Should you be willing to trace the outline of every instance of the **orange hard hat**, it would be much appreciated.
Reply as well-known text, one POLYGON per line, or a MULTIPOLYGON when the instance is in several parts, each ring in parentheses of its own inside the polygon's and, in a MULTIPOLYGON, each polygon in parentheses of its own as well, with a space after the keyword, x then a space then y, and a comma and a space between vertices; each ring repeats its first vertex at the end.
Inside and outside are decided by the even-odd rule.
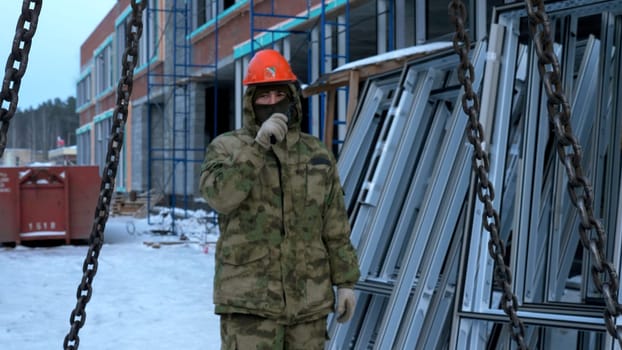
POLYGON ((258 51, 249 62, 246 76, 243 81, 244 85, 256 84, 294 82, 298 80, 294 74, 287 60, 277 51, 270 49, 263 49, 265 50, 258 51))

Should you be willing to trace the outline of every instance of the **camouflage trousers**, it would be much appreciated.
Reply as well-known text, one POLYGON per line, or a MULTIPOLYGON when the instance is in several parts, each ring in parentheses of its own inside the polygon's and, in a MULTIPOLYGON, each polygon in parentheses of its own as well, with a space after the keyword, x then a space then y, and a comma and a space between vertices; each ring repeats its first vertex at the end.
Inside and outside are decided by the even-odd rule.
POLYGON ((228 314, 220 316, 221 345, 221 350, 323 350, 327 336, 326 328, 327 324, 326 318, 305 323, 290 325, 282 325, 268 319, 252 315, 236 314, 228 314))

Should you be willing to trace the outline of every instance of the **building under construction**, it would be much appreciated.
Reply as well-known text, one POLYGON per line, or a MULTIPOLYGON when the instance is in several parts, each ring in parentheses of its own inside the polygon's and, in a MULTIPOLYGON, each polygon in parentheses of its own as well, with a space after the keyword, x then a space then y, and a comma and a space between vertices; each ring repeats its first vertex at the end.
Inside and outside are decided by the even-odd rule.
MULTIPOLYGON (((115 191, 146 193, 150 207, 163 197, 165 205, 184 210, 197 204, 199 172, 206 145, 218 134, 242 126, 242 79, 252 53, 266 47, 278 49, 291 63, 305 94, 305 130, 321 138, 336 153, 352 228, 352 241, 359 254, 361 278, 356 287, 358 305, 350 323, 329 325, 329 349, 621 349, 622 310, 618 275, 622 250, 622 2, 591 0, 545 1, 541 8, 532 1, 466 1, 463 9, 455 1, 367 0, 142 0, 146 3, 130 108, 115 191)), ((81 77, 76 86, 79 115, 78 164, 104 166, 116 100, 116 89, 132 10, 129 0, 119 0, 81 47, 81 77)))

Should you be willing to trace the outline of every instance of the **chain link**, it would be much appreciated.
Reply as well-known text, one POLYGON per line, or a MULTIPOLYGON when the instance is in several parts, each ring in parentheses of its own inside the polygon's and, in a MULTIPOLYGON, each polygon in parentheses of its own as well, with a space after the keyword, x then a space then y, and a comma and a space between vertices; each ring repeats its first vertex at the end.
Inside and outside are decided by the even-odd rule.
POLYGON ((511 336, 520 349, 528 349, 524 339, 524 325, 517 315, 518 301, 512 289, 512 276, 510 268, 505 264, 505 247, 499 233, 499 227, 500 217, 493 205, 495 194, 494 188, 488 177, 490 167, 487 151, 483 148, 484 138, 484 132, 483 127, 479 121, 479 113, 480 109, 478 96, 473 89, 472 82, 475 75, 474 67, 469 58, 469 53, 471 42, 465 28, 466 16, 466 5, 461 1, 451 1, 449 7, 449 15, 456 28, 453 40, 453 46, 460 59, 458 78, 464 89, 464 93, 462 97, 462 109, 469 119, 467 124, 466 137, 474 148, 472 159, 472 168, 477 178, 476 190, 479 200, 484 204, 483 225, 490 235, 490 239, 488 243, 488 250, 490 255, 495 262, 495 281, 504 289, 500 305, 510 320, 510 330, 511 336))
POLYGON ((572 203, 578 209, 581 220, 579 227, 580 240, 584 248, 592 255, 592 278, 596 288, 603 296, 605 304, 604 319, 607 330, 612 337, 617 340, 618 345, 622 348, 622 335, 616 328, 615 320, 622 312, 622 308, 618 302, 619 279, 613 263, 606 260, 606 236, 604 228, 599 219, 595 217, 593 209, 593 189, 590 181, 584 174, 582 166, 582 148, 572 131, 570 106, 563 90, 560 68, 558 60, 554 52, 550 22, 544 8, 544 1, 525 0, 529 19, 529 28, 534 44, 538 58, 538 67, 548 99, 547 108, 551 125, 556 138, 557 153, 560 161, 565 167, 568 178, 567 189, 572 203), (592 229, 595 235, 591 235, 592 229))
POLYGON ((118 84, 116 105, 113 115, 113 121, 106 160, 106 164, 102 172, 102 179, 99 198, 95 212, 95 217, 89 241, 90 245, 83 266, 83 276, 77 291, 77 303, 70 317, 71 328, 64 340, 64 350, 79 348, 79 339, 78 332, 85 322, 86 318, 85 308, 92 295, 92 283, 98 267, 98 257, 104 241, 104 231, 109 212, 110 203, 116 176, 120 153, 123 143, 123 129, 128 117, 128 108, 133 85, 133 74, 138 58, 139 40, 143 31, 142 15, 146 1, 131 0, 132 14, 131 19, 126 30, 126 48, 123 54, 122 65, 122 75, 118 84))
POLYGON ((8 140, 8 130, 10 121, 13 117, 17 109, 19 88, 27 67, 28 59, 33 37, 36 31, 38 20, 42 5, 42 0, 24 0, 22 6, 22 11, 16 26, 16 31, 13 42, 11 52, 8 57, 5 68, 5 74, 0 95, 0 102, 2 106, 0 109, 0 157, 3 156, 8 140), (4 102, 8 102, 8 108, 4 108, 4 102))

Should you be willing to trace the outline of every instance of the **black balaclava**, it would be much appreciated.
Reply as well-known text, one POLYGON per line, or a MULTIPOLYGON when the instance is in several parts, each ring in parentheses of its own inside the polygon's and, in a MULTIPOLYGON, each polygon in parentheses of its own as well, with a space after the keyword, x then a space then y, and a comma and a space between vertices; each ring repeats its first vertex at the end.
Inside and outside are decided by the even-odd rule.
POLYGON ((280 84, 278 85, 271 85, 259 86, 257 87, 253 97, 253 107, 255 115, 255 120, 257 125, 261 125, 266 120, 274 113, 280 113, 284 114, 291 119, 291 113, 292 101, 291 92, 287 84, 280 84), (271 91, 281 91, 286 93, 287 97, 275 104, 269 105, 259 105, 254 103, 255 97, 262 93, 268 92, 271 91))

